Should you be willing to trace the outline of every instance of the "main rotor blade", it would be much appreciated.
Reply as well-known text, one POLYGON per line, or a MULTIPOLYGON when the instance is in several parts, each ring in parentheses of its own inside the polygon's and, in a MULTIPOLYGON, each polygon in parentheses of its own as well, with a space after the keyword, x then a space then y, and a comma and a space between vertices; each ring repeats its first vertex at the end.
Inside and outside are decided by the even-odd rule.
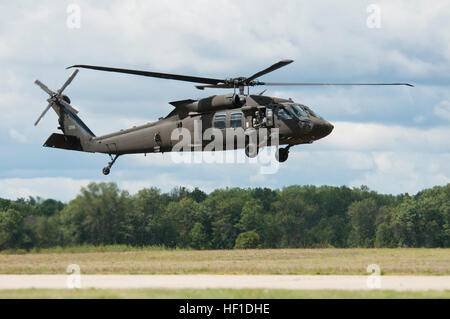
POLYGON ((318 86, 322 85, 339 86, 388 86, 403 85, 407 86, 414 87, 414 85, 407 83, 288 83, 266 82, 259 82, 255 85, 277 86, 318 86))
POLYGON ((49 110, 53 103, 49 103, 48 105, 41 114, 38 118, 34 124, 34 126, 37 126, 39 122, 44 116, 48 110, 49 110))
POLYGON ((79 71, 80 70, 76 69, 74 71, 63 85, 58 91, 58 93, 62 93, 65 89, 72 81, 79 71))
POLYGON ((48 94, 51 96, 53 96, 55 93, 48 88, 48 87, 38 80, 35 80, 34 84, 35 83, 37 85, 48 94))
POLYGON ((219 79, 190 76, 173 74, 153 72, 137 70, 124 69, 99 66, 85 65, 74 65, 67 68, 72 68, 74 67, 90 69, 104 71, 131 74, 149 77, 177 80, 190 82, 210 84, 216 84, 225 82, 225 80, 219 79))
POLYGON ((206 88, 232 88, 234 87, 230 84, 216 84, 214 85, 200 85, 194 86, 198 89, 203 90, 206 88))
POLYGON ((280 61, 265 69, 256 73, 248 78, 247 79, 248 82, 253 80, 263 75, 273 71, 289 64, 293 62, 293 60, 289 60, 288 59, 280 61))

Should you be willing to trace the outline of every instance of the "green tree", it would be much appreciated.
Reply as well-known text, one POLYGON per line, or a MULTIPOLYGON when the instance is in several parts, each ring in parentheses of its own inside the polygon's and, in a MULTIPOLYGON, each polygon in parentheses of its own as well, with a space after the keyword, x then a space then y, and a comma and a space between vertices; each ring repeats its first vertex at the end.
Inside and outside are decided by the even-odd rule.
POLYGON ((196 249, 206 249, 210 248, 210 245, 208 235, 205 230, 204 226, 199 222, 196 222, 193 227, 190 233, 191 241, 191 247, 195 248, 196 249))
POLYGON ((41 202, 37 202, 36 205, 37 214, 42 216, 46 216, 48 217, 53 215, 59 212, 63 209, 65 205, 62 202, 51 199, 46 199, 41 202))
POLYGON ((167 196, 163 196, 158 188, 144 188, 132 197, 130 209, 127 210, 126 218, 126 225, 125 230, 126 242, 132 245, 161 245, 163 240, 160 230, 160 223, 159 221, 164 214, 164 207, 169 203, 167 196))
POLYGON ((169 223, 171 223, 176 234, 175 244, 180 247, 188 247, 191 241, 190 233, 195 223, 199 221, 200 218, 198 217, 199 211, 199 207, 197 202, 192 199, 188 197, 185 197, 179 201, 169 203, 166 210, 166 217, 169 223))
MULTIPOLYGON (((158 245, 198 248, 230 249, 236 246, 238 235, 249 233, 258 235, 257 247, 270 248, 333 246, 338 247, 358 246, 363 247, 450 247, 450 184, 426 189, 413 196, 402 194, 396 196, 379 194, 364 187, 357 188, 322 186, 301 186, 295 185, 276 190, 265 188, 246 189, 234 188, 218 189, 207 195, 199 189, 192 190, 182 187, 176 188, 168 193, 162 193, 158 188, 145 188, 132 197, 125 191, 120 191, 115 183, 92 183, 82 189, 76 198, 66 205, 56 200, 30 197, 13 200, 0 199, 0 249, 15 248, 39 248, 60 245, 75 245, 87 243, 98 245, 105 244, 158 245)), ((248 234, 238 240, 247 240, 248 234)))
POLYGON ((18 211, 14 209, 9 209, 6 211, 0 211, 0 249, 20 248, 23 242, 24 236, 24 232, 23 215, 18 211))
POLYGON ((314 239, 314 243, 317 245, 322 246, 345 247, 348 236, 349 230, 349 226, 343 217, 337 216, 336 215, 328 218, 322 218, 316 227, 311 228, 311 235, 314 239))
POLYGON ((245 202, 242 209, 238 226, 239 229, 244 232, 248 231, 253 230, 259 233, 264 231, 264 214, 263 207, 258 200, 250 199, 245 202))
POLYGON ((280 200, 272 204, 272 209, 275 215, 274 219, 281 234, 280 245, 282 247, 309 247, 312 241, 309 234, 308 229, 314 226, 314 220, 317 219, 317 206, 310 204, 306 202, 302 192, 302 189, 297 186, 293 186, 282 189, 280 196, 280 200))
POLYGON ((196 187, 193 191, 189 192, 188 197, 194 200, 198 203, 199 203, 205 200, 207 196, 207 194, 196 187))
POLYGON ((450 216, 450 183, 445 186, 439 186, 420 192, 415 196, 406 198, 394 209, 393 216, 393 225, 399 246, 412 247, 444 247, 448 246, 450 242, 449 232, 450 216))
POLYGON ((44 248, 57 246, 63 244, 61 241, 61 226, 59 222, 59 216, 55 215, 50 217, 42 216, 37 216, 27 216, 24 220, 24 229, 26 234, 30 241, 31 242, 27 243, 26 242, 27 248, 44 248))
POLYGON ((389 248, 393 248, 397 246, 397 242, 393 228, 387 223, 384 222, 377 226, 375 242, 375 247, 380 248, 385 247, 389 248))
POLYGON ((221 190, 216 190, 210 194, 202 203, 202 209, 208 217, 208 223, 210 223, 210 229, 212 245, 212 248, 221 249, 229 249, 233 248, 235 240, 239 232, 238 223, 240 219, 242 208, 249 197, 247 191, 237 188, 229 188, 221 190))
POLYGON ((269 211, 272 203, 280 199, 280 196, 278 191, 277 190, 273 190, 269 188, 254 188, 256 189, 252 189, 250 193, 252 197, 260 203, 263 207, 264 211, 269 211))
POLYGON ((207 196, 206 193, 205 193, 198 188, 197 187, 193 190, 191 192, 188 188, 184 187, 176 187, 171 190, 169 195, 172 201, 173 200, 178 201, 182 199, 187 197, 192 199, 198 203, 203 201, 207 196))
POLYGON ((236 249, 253 249, 258 247, 259 243, 259 235, 254 231, 249 231, 247 232, 241 233, 237 236, 236 241, 234 247, 236 249))
POLYGON ((124 242, 125 232, 125 211, 129 204, 129 196, 127 191, 120 191, 115 183, 91 183, 86 188, 81 188, 81 194, 79 195, 67 205, 61 213, 64 230, 64 236, 67 242, 71 244, 78 244, 87 243, 97 245, 115 244, 124 242))
POLYGON ((378 208, 376 202, 373 198, 368 198, 363 200, 355 202, 351 204, 348 210, 348 215, 351 220, 352 229, 351 233, 349 237, 349 243, 351 246, 368 247, 373 247, 374 245, 376 228, 376 220, 378 213, 378 208))

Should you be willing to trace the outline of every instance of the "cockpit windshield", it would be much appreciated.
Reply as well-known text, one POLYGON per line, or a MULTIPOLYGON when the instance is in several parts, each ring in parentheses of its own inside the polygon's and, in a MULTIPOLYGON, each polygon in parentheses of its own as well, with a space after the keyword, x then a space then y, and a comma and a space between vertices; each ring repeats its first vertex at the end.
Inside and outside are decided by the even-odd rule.
POLYGON ((296 104, 291 104, 290 106, 292 111, 293 111, 295 115, 299 118, 303 116, 309 116, 308 112, 300 105, 296 104))
POLYGON ((321 117, 311 110, 308 106, 304 105, 303 106, 307 111, 308 113, 315 117, 321 118, 321 117))
POLYGON ((319 117, 319 116, 315 114, 312 110, 305 105, 294 103, 283 103, 283 104, 286 108, 290 109, 293 114, 298 118, 303 117, 311 117, 309 116, 315 117, 319 117))

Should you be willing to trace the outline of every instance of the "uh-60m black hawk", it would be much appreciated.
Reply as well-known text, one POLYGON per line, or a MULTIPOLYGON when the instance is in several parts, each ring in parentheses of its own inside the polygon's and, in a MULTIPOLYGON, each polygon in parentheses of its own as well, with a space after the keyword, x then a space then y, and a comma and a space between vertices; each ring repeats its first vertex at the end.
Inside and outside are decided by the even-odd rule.
MULTIPOLYGON (((196 122, 200 121, 202 133, 209 128, 215 128, 224 131, 228 129, 240 129, 253 132, 263 129, 270 131, 278 128, 278 145, 287 145, 277 150, 276 158, 280 163, 287 160, 290 147, 300 144, 311 143, 330 134, 334 126, 317 115, 308 106, 283 98, 264 96, 264 91, 256 95, 249 95, 249 87, 258 86, 301 86, 324 85, 413 85, 406 83, 285 83, 263 82, 256 80, 261 76, 293 62, 293 60, 283 60, 251 76, 225 79, 219 79, 107 67, 87 65, 75 65, 68 68, 80 68, 139 75, 143 76, 199 83, 196 87, 202 90, 206 88, 223 88, 234 89, 233 93, 222 95, 216 95, 197 100, 189 99, 171 102, 174 108, 168 115, 154 122, 97 137, 77 115, 78 110, 70 104, 70 99, 63 92, 77 74, 78 69, 75 70, 60 89, 54 92, 36 79, 36 84, 49 94, 48 105, 35 123, 36 125, 49 109, 53 108, 58 116, 59 128, 64 134, 53 133, 47 140, 43 146, 87 152, 96 152, 108 154, 112 159, 103 170, 104 175, 109 174, 111 167, 119 156, 126 154, 162 152, 171 152, 176 142, 172 140, 171 134, 175 129, 185 128, 191 133, 191 137, 195 136, 196 122)), ((258 141, 254 142, 246 134, 244 143, 235 143, 233 135, 232 149, 245 148, 246 156, 253 157, 259 153, 258 141)), ((190 141, 191 151, 203 151, 210 140, 202 140, 198 146, 194 140, 190 141)), ((227 145, 226 134, 222 142, 227 145)), ((270 138, 265 145, 272 145, 270 138)))

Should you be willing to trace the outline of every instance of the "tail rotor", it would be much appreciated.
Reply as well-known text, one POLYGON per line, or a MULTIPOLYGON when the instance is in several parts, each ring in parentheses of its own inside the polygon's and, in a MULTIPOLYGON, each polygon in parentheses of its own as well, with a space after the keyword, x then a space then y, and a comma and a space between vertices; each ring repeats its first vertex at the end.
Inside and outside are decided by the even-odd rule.
POLYGON ((34 124, 36 127, 40 121, 45 115, 50 108, 55 104, 61 105, 70 111, 76 114, 79 113, 77 109, 69 104, 64 98, 63 92, 76 76, 79 70, 77 68, 65 82, 60 89, 55 92, 51 91, 47 86, 38 80, 37 79, 34 83, 38 86, 51 97, 47 100, 49 104, 47 106, 38 118, 34 124))

